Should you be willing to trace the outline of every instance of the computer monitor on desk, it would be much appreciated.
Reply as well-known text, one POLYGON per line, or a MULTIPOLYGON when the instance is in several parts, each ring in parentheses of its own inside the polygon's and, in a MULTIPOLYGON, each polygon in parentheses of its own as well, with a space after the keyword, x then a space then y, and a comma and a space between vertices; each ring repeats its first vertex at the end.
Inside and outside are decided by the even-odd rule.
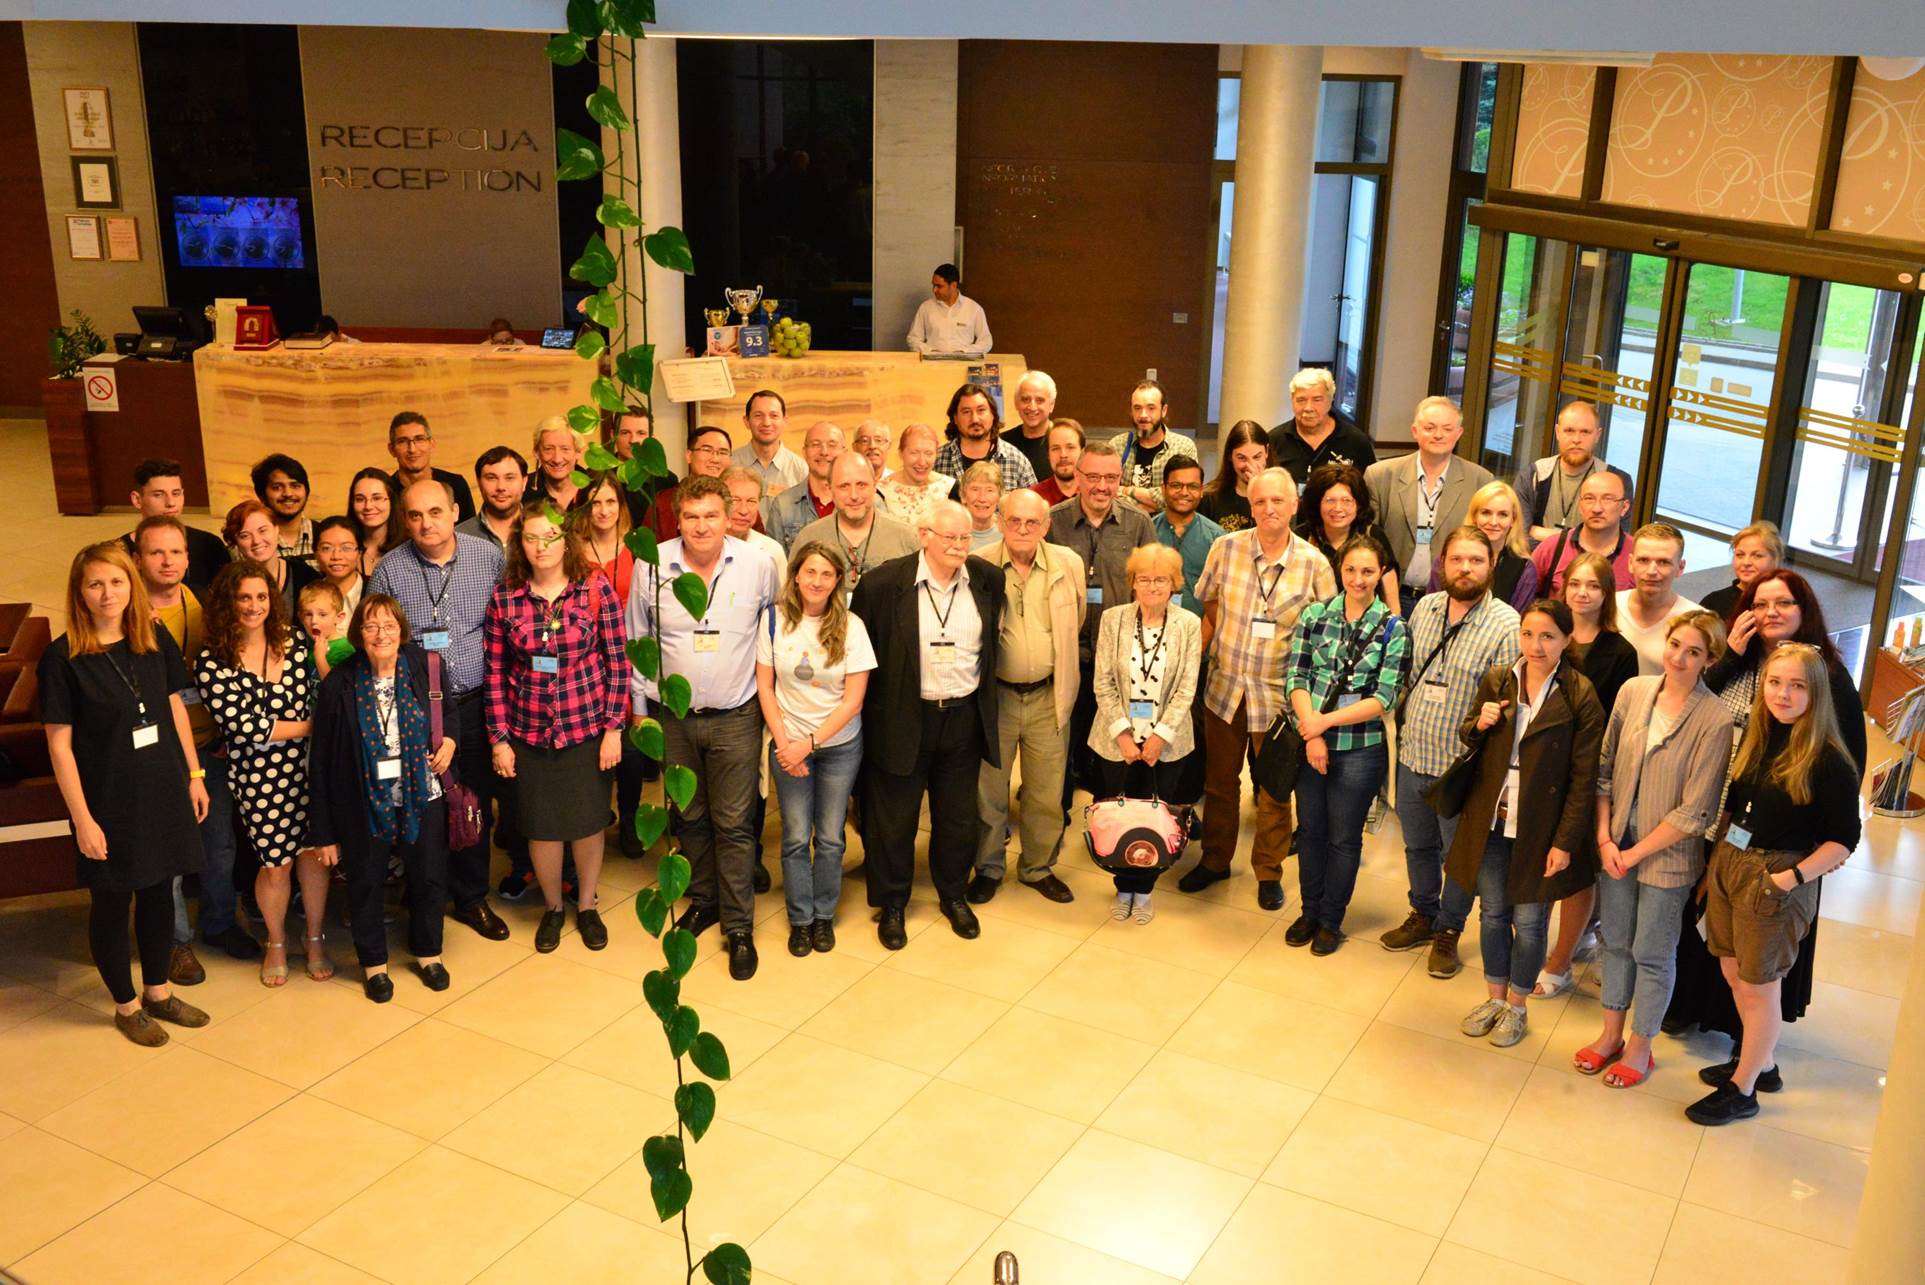
POLYGON ((140 331, 137 356, 151 359, 184 359, 200 344, 198 329, 192 326, 186 310, 173 307, 136 306, 132 309, 140 331))

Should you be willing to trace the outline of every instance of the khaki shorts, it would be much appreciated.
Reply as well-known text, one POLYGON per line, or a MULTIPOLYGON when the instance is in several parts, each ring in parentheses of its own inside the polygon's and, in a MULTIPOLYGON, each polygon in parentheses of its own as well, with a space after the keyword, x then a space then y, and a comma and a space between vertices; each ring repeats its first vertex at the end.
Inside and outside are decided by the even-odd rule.
POLYGON ((1802 940, 1815 918, 1818 899, 1818 880, 1794 886, 1789 893, 1779 891, 1769 880, 1768 873, 1786 869, 1807 854, 1735 848, 1720 840, 1709 857, 1705 918, 1707 947, 1714 957, 1736 959, 1739 979, 1758 986, 1782 979, 1796 962, 1802 940))

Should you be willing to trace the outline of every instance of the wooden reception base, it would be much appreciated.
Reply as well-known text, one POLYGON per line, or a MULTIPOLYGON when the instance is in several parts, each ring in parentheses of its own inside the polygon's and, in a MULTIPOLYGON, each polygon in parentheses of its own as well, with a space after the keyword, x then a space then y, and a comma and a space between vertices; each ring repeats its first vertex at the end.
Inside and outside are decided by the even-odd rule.
POLYGON ((364 466, 395 467, 386 447, 389 422, 398 411, 415 410, 427 417, 436 438, 435 466, 470 477, 478 454, 504 443, 530 458, 534 425, 585 401, 597 367, 568 351, 527 348, 504 351, 473 345, 338 343, 319 350, 201 348, 193 357, 211 513, 219 518, 234 504, 253 495, 249 470, 262 456, 279 450, 304 463, 311 483, 310 517, 344 513, 351 479, 364 466))
POLYGON ((913 352, 813 351, 800 358, 728 358, 736 394, 731 400, 700 403, 690 425, 714 425, 728 429, 738 447, 748 442, 743 410, 749 395, 767 387, 780 393, 787 403, 787 445, 799 454, 808 428, 824 418, 838 424, 849 439, 860 422, 873 418, 889 426, 892 443, 890 466, 897 464, 893 443, 907 424, 919 422, 932 426, 941 441, 949 398, 967 379, 971 365, 998 363, 1007 422, 1015 422, 1014 392, 1027 367, 1022 354, 993 353, 977 362, 926 361, 913 352))

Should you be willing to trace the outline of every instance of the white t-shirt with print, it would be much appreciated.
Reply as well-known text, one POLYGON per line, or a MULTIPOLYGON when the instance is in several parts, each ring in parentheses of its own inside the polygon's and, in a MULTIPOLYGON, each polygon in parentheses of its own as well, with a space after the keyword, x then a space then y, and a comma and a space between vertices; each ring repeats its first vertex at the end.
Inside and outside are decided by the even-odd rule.
MULTIPOLYGON (((773 643, 767 630, 760 632, 757 643, 757 663, 770 665, 774 671, 776 696, 788 737, 794 738, 809 735, 822 724, 843 698, 846 675, 875 670, 876 660, 863 620, 849 613, 842 664, 830 666, 820 640, 820 618, 804 615, 792 631, 784 626, 777 611, 773 643)), ((859 711, 832 738, 818 745, 825 749, 843 744, 861 733, 861 716, 859 711)))

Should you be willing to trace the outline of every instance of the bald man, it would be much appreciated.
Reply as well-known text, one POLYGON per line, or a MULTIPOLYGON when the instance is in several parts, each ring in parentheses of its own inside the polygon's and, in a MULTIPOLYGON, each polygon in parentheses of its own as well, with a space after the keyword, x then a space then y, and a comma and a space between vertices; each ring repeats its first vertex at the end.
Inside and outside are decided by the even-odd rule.
POLYGON ((1087 606, 1081 557, 1067 547, 1045 541, 1050 519, 1049 505, 1033 490, 1023 489, 1004 495, 997 515, 1002 538, 983 547, 976 555, 1002 572, 1003 602, 995 678, 999 689, 997 736, 999 760, 981 764, 978 797, 984 830, 967 896, 972 903, 985 904, 998 893, 1005 873, 1012 769, 1020 752, 1022 765, 1020 881, 1055 903, 1073 900, 1071 889, 1053 872, 1065 827, 1060 801, 1067 760, 1067 735, 1080 684, 1079 637, 1087 606))
POLYGON ((849 568, 847 588, 852 593, 866 570, 890 559, 918 553, 920 546, 914 529, 880 511, 876 504, 876 480, 870 464, 863 454, 851 449, 838 457, 831 467, 831 488, 835 511, 830 516, 816 519, 799 530, 789 547, 792 552, 815 540, 843 552, 849 568))
POLYGON ((795 538, 805 526, 832 513, 835 509, 831 478, 832 466, 845 450, 845 439, 841 428, 831 421, 821 420, 812 425, 805 436, 803 454, 809 471, 804 480, 764 502, 764 529, 787 550, 793 550, 795 538))

